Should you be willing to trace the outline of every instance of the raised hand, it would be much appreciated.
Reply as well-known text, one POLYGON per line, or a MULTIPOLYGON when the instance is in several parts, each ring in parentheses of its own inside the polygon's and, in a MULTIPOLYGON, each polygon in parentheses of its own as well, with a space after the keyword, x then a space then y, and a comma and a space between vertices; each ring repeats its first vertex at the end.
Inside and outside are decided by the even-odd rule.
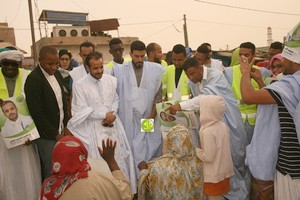
POLYGON ((118 166, 116 161, 114 157, 114 154, 116 145, 116 141, 114 141, 108 138, 109 139, 103 140, 102 141, 102 149, 98 147, 99 152, 101 156, 107 163, 111 171, 119 170, 119 166, 118 166))

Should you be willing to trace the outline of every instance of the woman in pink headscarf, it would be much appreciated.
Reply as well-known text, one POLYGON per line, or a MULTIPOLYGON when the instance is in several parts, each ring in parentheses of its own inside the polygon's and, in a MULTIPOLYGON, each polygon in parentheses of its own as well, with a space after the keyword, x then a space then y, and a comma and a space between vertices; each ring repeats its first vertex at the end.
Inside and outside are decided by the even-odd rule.
POLYGON ((275 55, 271 58, 270 63, 270 70, 271 70, 273 75, 271 76, 275 78, 276 78, 278 74, 281 74, 282 73, 284 69, 282 63, 281 65, 282 58, 283 58, 281 53, 275 55))
POLYGON ((282 64, 281 65, 282 58, 283 58, 281 53, 278 54, 274 55, 271 59, 269 64, 271 72, 272 72, 272 76, 271 77, 267 77, 264 82, 265 82, 266 86, 267 85, 282 78, 283 76, 282 71, 283 73, 284 68, 282 64))

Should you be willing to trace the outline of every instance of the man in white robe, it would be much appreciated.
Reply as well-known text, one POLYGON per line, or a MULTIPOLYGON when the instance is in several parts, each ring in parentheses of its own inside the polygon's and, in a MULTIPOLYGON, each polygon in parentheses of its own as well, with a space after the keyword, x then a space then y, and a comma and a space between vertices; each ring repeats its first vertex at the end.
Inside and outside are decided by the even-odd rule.
POLYGON ((208 44, 209 43, 202 43, 197 49, 194 55, 195 58, 198 59, 198 60, 200 64, 205 66, 209 68, 213 68, 221 71, 222 72, 224 71, 224 67, 222 63, 222 61, 215 59, 211 58, 212 53, 211 48, 208 44))
MULTIPOLYGON (((188 58, 185 62, 183 67, 190 81, 191 90, 194 98, 174 105, 170 107, 171 115, 181 110, 192 110, 199 109, 201 103, 200 98, 201 95, 215 95, 223 97, 226 107, 224 118, 224 121, 230 130, 230 135, 231 153, 234 165, 234 175, 230 179, 230 192, 225 197, 232 200, 244 200, 249 198, 251 175, 249 170, 245 163, 247 139, 240 112, 237 105, 237 102, 226 79, 222 73, 218 70, 202 66, 196 58, 188 58)), ((200 115, 206 113, 201 113, 200 109, 200 115)))
POLYGON ((1 129, 1 133, 3 137, 8 137, 14 135, 23 131, 24 130, 34 122, 30 116, 25 116, 19 113, 18 114, 18 110, 14 102, 10 101, 4 101, 1 106, 3 113, 7 118, 4 125, 1 129))
POLYGON ((155 104, 160 101, 162 96, 161 83, 161 79, 165 69, 159 64, 151 62, 144 62, 144 58, 146 53, 146 47, 144 43, 140 41, 134 41, 131 45, 131 50, 130 54, 132 58, 132 62, 128 62, 121 65, 115 65, 111 73, 117 78, 118 82, 117 90, 120 100, 119 111, 119 115, 125 129, 129 143, 133 152, 137 178, 139 171, 137 167, 141 161, 148 161, 154 158, 161 156, 162 152, 162 135, 158 121, 156 117, 156 113, 155 104), (154 119, 154 132, 141 132, 141 119, 154 119))
POLYGON ((136 181, 134 169, 132 153, 122 124, 117 114, 119 101, 118 96, 116 92, 117 82, 116 78, 107 74, 103 74, 103 61, 102 54, 98 52, 93 52, 87 55, 85 64, 89 67, 90 73, 85 76, 76 83, 73 89, 72 110, 73 116, 69 122, 67 127, 75 136, 82 140, 88 150, 89 157, 98 159, 102 159, 97 148, 102 146, 102 139, 110 138, 117 142, 115 156, 117 163, 127 179, 131 184, 131 189, 133 193, 136 193, 136 181))
POLYGON ((72 84, 74 84, 88 73, 88 67, 86 66, 84 62, 87 55, 90 53, 95 51, 95 47, 93 43, 87 41, 82 43, 81 42, 80 49, 79 47, 80 51, 79 54, 82 59, 83 63, 79 66, 75 68, 72 69, 69 73, 72 79, 71 85, 72 84))

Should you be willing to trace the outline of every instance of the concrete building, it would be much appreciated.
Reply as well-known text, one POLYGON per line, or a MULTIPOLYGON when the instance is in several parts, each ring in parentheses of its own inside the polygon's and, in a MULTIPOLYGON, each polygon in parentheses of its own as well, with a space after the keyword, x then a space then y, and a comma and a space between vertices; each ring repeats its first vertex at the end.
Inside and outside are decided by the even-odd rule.
MULTIPOLYGON (((81 43, 87 41, 91 42, 96 45, 96 50, 103 53, 104 61, 106 63, 112 60, 112 56, 109 52, 109 48, 108 44, 112 36, 106 33, 109 31, 118 31, 119 24, 117 19, 107 19, 103 20, 87 21, 87 17, 88 13, 83 13, 67 12, 57 11, 43 10, 39 19, 40 22, 44 24, 46 35, 47 36, 42 38, 35 43, 36 47, 36 58, 40 49, 40 48, 46 45, 51 45, 57 48, 58 50, 63 49, 68 49, 72 54, 74 59, 75 59, 79 62, 83 62, 79 54, 79 47, 81 43), (49 37, 47 34, 47 28, 48 24, 57 24, 51 28, 53 29, 49 37)), ((134 41, 138 39, 137 37, 120 37, 123 43, 124 47, 124 55, 129 54, 130 50, 130 44, 134 41)))
POLYGON ((14 28, 10 27, 8 27, 8 23, 0 23, 0 42, 5 42, 9 43, 14 46, 16 45, 15 37, 14 28))
POLYGON ((14 28, 8 26, 8 23, 6 23, 2 22, 1 24, 0 22, 0 48, 7 48, 12 49, 19 50, 24 53, 26 53, 25 51, 16 46, 16 44, 14 28))

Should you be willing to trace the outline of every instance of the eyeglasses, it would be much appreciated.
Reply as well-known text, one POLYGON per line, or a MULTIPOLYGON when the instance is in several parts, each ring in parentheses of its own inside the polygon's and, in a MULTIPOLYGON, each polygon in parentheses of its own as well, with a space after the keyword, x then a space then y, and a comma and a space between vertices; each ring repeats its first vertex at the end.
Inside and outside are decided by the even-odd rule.
POLYGON ((1 61, 1 65, 3 66, 7 66, 18 67, 19 65, 20 64, 16 61, 15 61, 3 60, 5 61, 1 61))
POLYGON ((60 60, 65 61, 69 61, 71 59, 67 58, 60 58, 60 60))
POLYGON ((272 68, 279 68, 283 67, 282 64, 278 64, 276 65, 272 65, 272 68))

